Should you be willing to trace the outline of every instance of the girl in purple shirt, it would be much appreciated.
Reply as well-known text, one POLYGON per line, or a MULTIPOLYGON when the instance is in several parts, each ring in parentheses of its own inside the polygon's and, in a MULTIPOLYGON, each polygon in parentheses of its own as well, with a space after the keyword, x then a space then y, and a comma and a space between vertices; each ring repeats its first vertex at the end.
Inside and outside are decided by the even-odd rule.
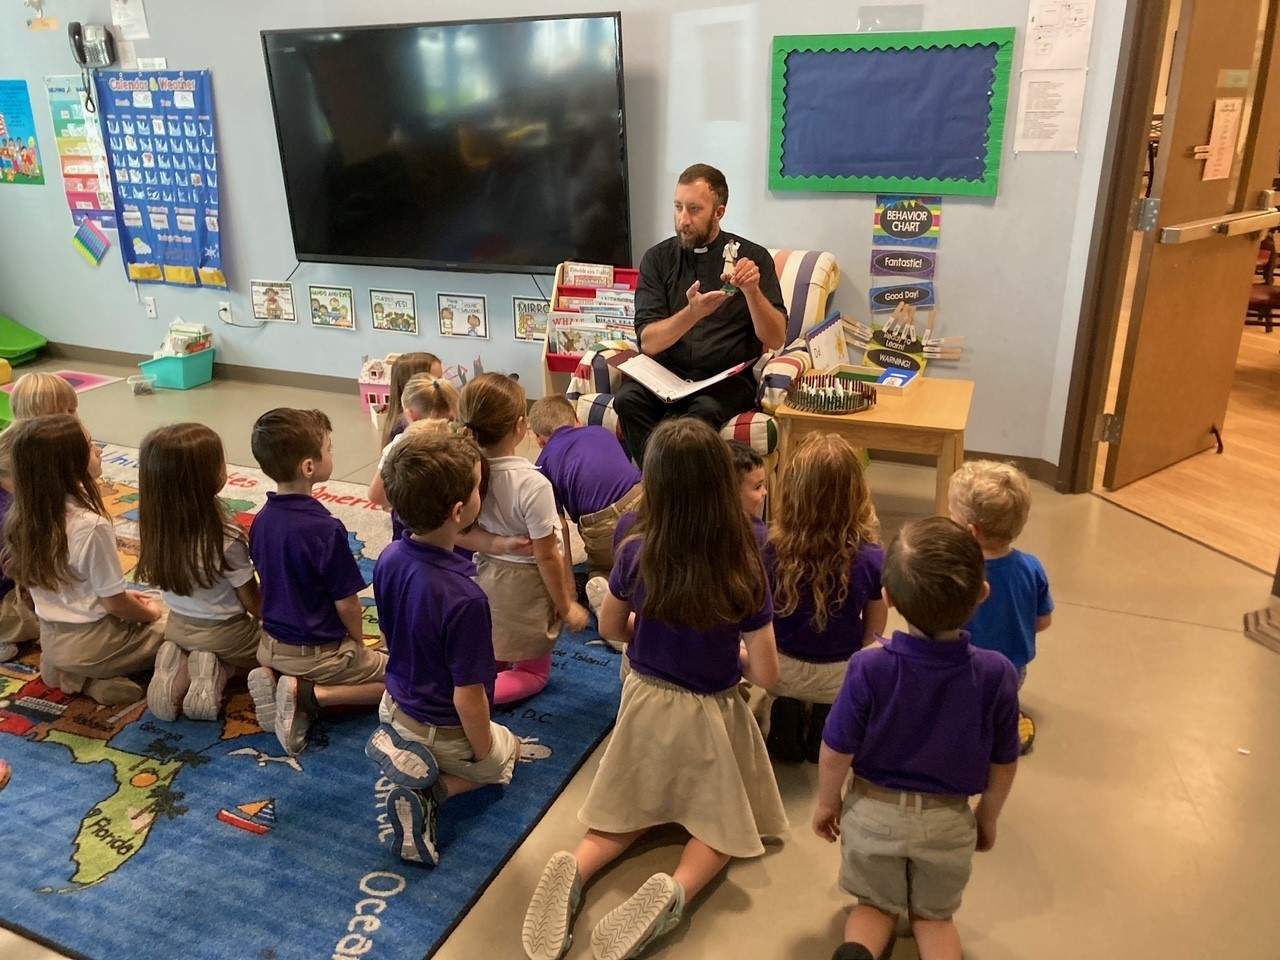
POLYGON ((788 465, 785 485, 781 485, 777 515, 764 557, 777 603, 775 626, 780 663, 779 682, 769 692, 777 697, 770 714, 768 745, 774 759, 817 762, 825 719, 842 686, 850 657, 884 631, 888 609, 881 595, 882 548, 879 543, 879 524, 859 455, 845 440, 835 435, 815 433, 804 437, 788 465))
POLYGON ((601 613, 601 633, 607 638, 627 641, 631 670, 625 680, 616 724, 580 816, 589 829, 574 851, 551 857, 534 892, 523 927, 523 946, 530 960, 555 960, 567 950, 583 886, 652 827, 675 822, 692 834, 674 871, 652 875, 631 898, 604 917, 591 935, 594 957, 615 960, 636 956, 650 941, 678 924, 685 905, 734 858, 762 855, 761 837, 781 835, 788 825, 760 731, 736 687, 743 676, 768 689, 778 681, 772 602, 758 546, 741 503, 728 448, 711 427, 698 419, 664 420, 647 444, 643 478, 644 494, 634 528, 622 539, 601 613))

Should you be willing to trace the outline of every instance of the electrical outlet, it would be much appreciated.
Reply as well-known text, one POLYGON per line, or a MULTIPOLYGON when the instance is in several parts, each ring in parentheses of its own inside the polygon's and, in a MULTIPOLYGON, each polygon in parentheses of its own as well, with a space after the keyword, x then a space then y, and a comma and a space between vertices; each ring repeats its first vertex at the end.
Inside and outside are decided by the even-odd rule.
POLYGON ((147 296, 142 299, 145 308, 147 317, 153 319, 157 318, 158 314, 155 297, 151 296, 147 296))
POLYGON ((230 324, 233 322, 232 315, 232 307, 230 301, 219 301, 218 306, 218 317, 225 323, 230 324))

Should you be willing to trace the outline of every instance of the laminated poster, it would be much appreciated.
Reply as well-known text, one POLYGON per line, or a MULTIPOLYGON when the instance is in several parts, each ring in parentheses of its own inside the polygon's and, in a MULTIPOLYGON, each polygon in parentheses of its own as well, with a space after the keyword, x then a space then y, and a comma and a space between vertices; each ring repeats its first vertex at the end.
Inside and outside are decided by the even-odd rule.
POLYGON ((92 220, 99 228, 116 229, 116 220, 110 174, 100 125, 95 114, 86 112, 84 105, 85 97, 79 76, 49 76, 45 81, 58 151, 65 194, 73 222, 78 226, 86 219, 92 220))
POLYGON ((252 310, 254 319, 264 321, 293 323, 297 321, 292 283, 285 281, 250 280, 252 310))
POLYGON ((219 173, 211 74, 207 71, 100 71, 96 76, 99 115, 107 141, 108 164, 112 175, 120 234, 120 246, 128 279, 137 282, 227 288, 221 253, 219 173))
POLYGON ((371 325, 376 330, 417 335, 419 331, 415 294, 410 291, 399 291, 376 289, 370 289, 371 325))
POLYGON ((550 310, 550 300, 535 298, 512 297, 514 324, 514 335, 516 340, 525 341, 542 341, 546 339, 548 315, 550 310))
POLYGON ((873 245, 878 246, 910 246, 936 249, 940 233, 942 212, 940 196, 883 195, 877 195, 873 232, 873 245))
POLYGON ((311 322, 313 326, 350 330, 355 330, 355 318, 353 290, 349 287, 335 286, 309 285, 308 290, 311 322))
POLYGON ((475 295, 440 293, 437 297, 439 331, 442 336, 479 338, 488 339, 486 297, 482 295, 475 295))
POLYGON ((10 185, 43 184, 45 180, 38 147, 28 86, 26 80, 0 80, 0 184, 10 185))

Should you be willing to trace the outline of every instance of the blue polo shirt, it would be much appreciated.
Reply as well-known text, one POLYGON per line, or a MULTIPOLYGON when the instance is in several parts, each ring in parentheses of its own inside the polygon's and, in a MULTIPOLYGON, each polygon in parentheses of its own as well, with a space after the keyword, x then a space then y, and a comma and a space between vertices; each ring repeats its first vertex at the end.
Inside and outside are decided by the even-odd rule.
POLYGON ((557 429, 548 440, 537 461, 537 465, 553 486, 557 507, 576 523, 583 516, 601 511, 622 499, 641 479, 641 472, 630 460, 614 434, 600 426, 588 425, 579 427, 565 426, 557 429))
POLYGON ((1035 656, 1036 620, 1053 612, 1054 606, 1045 570, 1038 557, 1015 549, 1005 556, 986 560, 986 578, 990 587, 990 596, 977 609, 967 628, 975 645, 1002 653, 1019 669, 1023 669, 1035 656))
POLYGON ((823 740, 834 751, 852 755, 856 775, 885 788, 925 793, 975 795, 987 789, 989 765, 1014 762, 1019 755, 1017 673, 1005 656, 973 646, 965 633, 956 641, 937 641, 898 631, 880 648, 870 647, 853 655, 844 684, 825 724, 823 740))
POLYGON ((267 493, 267 502, 257 514, 250 529, 250 553, 261 582, 263 628, 279 642, 301 645, 316 645, 341 642, 348 634, 334 604, 361 591, 366 585, 350 548, 349 534, 342 522, 310 495, 279 493, 267 493))
POLYGON ((389 652, 386 680, 387 691, 398 706, 417 721, 438 726, 462 725, 453 703, 454 688, 482 684, 492 708, 496 667, 492 643, 489 599, 473 579, 477 571, 468 559, 407 537, 392 544, 379 556, 374 569, 374 591, 379 613, 380 626, 389 652))

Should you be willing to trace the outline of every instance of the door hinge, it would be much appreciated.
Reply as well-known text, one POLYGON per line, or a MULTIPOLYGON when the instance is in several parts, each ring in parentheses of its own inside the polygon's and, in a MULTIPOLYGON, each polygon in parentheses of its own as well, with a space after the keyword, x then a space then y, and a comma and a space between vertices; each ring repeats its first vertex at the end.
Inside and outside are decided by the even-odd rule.
POLYGON ((1120 442, 1123 426, 1123 422, 1121 417, 1113 413, 1105 413, 1101 416, 1098 440, 1112 444, 1120 442))
POLYGON ((1157 224, 1161 202, 1159 197, 1146 197, 1138 200, 1135 204, 1133 223, 1134 229, 1146 232, 1153 231, 1157 224))

